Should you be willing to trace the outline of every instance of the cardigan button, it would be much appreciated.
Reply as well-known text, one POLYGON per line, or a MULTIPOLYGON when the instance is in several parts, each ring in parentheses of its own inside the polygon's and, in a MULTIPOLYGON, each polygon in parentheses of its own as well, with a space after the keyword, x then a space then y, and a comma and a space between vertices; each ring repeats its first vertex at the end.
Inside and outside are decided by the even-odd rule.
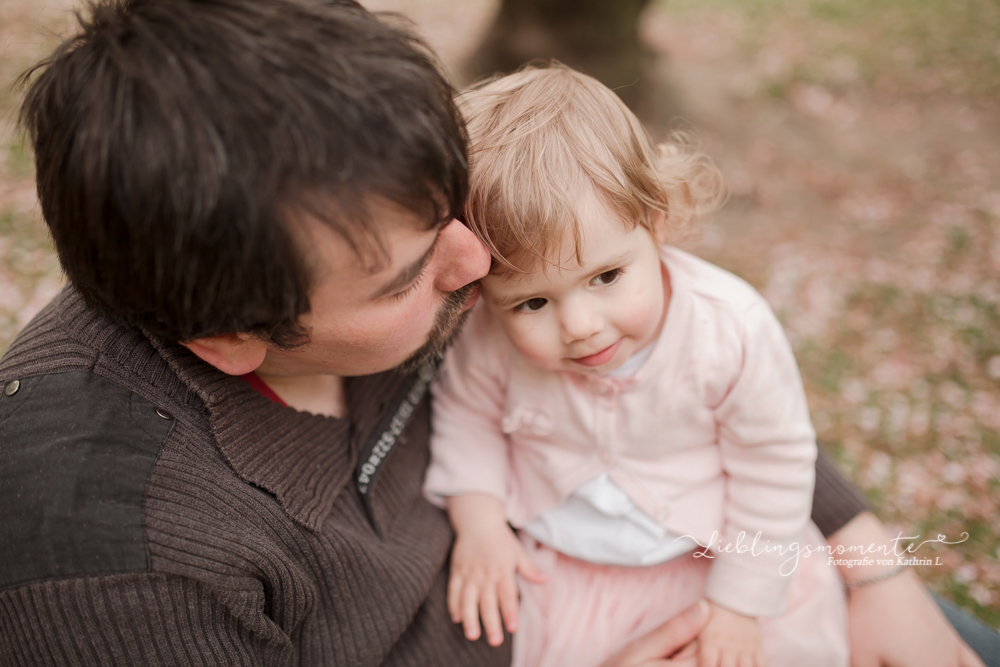
POLYGON ((4 390, 4 394, 9 397, 14 395, 19 390, 20 386, 19 380, 13 380, 7 384, 4 390))

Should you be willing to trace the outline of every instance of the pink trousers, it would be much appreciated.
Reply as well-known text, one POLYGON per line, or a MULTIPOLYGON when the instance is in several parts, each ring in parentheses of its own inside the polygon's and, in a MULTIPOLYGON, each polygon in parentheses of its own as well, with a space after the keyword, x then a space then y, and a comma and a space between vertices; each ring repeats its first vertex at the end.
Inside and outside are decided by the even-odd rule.
MULTIPOLYGON (((545 584, 532 584, 521 580, 520 628, 514 636, 512 667, 596 667, 626 643, 645 634, 700 600, 712 560, 686 555, 656 566, 635 568, 598 565, 575 559, 553 550, 522 534, 529 557, 548 578, 545 584)), ((763 646, 768 667, 849 667, 845 598, 839 576, 824 553, 801 559, 793 575, 787 610, 781 617, 759 619, 763 646)), ((813 525, 802 544, 823 539, 813 525)))

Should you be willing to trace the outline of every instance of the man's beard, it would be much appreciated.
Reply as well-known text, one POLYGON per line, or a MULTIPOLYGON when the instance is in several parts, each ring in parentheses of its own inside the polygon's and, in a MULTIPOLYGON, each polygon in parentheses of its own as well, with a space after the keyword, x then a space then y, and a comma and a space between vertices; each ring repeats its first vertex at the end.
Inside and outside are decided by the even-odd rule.
POLYGON ((434 326, 428 336, 427 342, 398 367, 404 372, 411 372, 428 364, 438 362, 444 355, 448 347, 457 334, 471 309, 465 308, 479 287, 479 283, 475 282, 447 294, 437 314, 434 326))

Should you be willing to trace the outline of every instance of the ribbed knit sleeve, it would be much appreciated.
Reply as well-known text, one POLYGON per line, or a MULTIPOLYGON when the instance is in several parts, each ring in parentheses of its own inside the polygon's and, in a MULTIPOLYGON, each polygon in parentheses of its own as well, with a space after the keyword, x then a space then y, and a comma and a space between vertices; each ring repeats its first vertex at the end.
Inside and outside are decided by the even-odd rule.
POLYGON ((289 639, 272 624, 263 622, 248 626, 254 602, 263 603, 263 590, 255 596, 232 592, 228 596, 207 589, 192 580, 153 574, 133 574, 57 580, 28 585, 0 593, 0 667, 17 667, 72 665, 103 667, 168 666, 188 667, 225 665, 234 666, 291 664, 293 652, 289 639), (246 615, 233 614, 235 598, 245 596, 246 615))
POLYGON ((811 518, 825 537, 829 537, 861 512, 871 510, 871 506, 857 488, 841 474, 830 457, 820 447, 816 467, 816 477, 811 518))

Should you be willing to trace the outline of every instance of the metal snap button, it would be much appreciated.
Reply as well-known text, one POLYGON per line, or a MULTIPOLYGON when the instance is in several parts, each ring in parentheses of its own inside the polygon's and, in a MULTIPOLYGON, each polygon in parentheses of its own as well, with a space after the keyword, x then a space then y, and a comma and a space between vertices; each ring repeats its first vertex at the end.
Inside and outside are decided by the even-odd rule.
POLYGON ((156 409, 156 414, 160 417, 166 420, 174 419, 171 414, 159 408, 156 409))
POLYGON ((5 395, 9 397, 14 395, 19 390, 20 386, 19 380, 13 380, 6 384, 4 391, 5 395))

